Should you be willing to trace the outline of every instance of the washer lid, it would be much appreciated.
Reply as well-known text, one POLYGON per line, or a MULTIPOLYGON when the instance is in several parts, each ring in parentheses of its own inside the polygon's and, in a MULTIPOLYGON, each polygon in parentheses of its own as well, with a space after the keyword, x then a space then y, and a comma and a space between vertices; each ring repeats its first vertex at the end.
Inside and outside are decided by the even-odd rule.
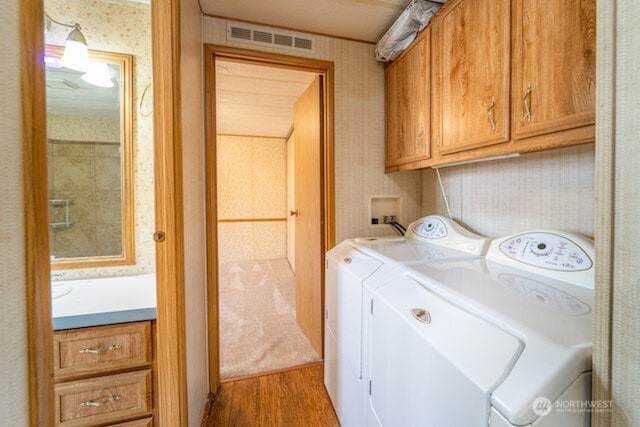
POLYGON ((371 256, 373 256, 386 262, 392 262, 396 263, 401 262, 417 261, 434 262, 447 259, 475 259, 480 257, 463 251, 402 238, 401 239, 395 238, 391 239, 387 238, 370 238, 366 239, 358 238, 350 241, 355 247, 371 256))
POLYGON ((492 403, 512 424, 521 425, 533 422, 537 417, 532 408, 533 400, 542 396, 553 400, 583 372, 591 370, 593 306, 593 290, 578 285, 539 275, 488 260, 451 261, 444 266, 439 264, 413 263, 407 265, 405 273, 450 301, 520 338, 525 347, 520 357, 509 374, 492 394, 492 403))
POLYGON ((378 259, 370 256, 356 249, 353 245, 348 242, 342 242, 329 251, 326 255, 327 259, 333 260, 339 265, 344 267, 349 270, 349 272, 361 280, 363 280, 368 277, 380 267, 383 263, 378 259))

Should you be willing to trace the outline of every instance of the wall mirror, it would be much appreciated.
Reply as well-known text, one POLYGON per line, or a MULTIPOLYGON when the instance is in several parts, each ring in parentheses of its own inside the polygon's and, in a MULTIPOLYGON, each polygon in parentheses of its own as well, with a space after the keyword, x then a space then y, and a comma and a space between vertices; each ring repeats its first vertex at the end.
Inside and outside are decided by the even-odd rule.
POLYGON ((59 60, 63 55, 63 47, 45 46, 48 144, 48 173, 50 208, 50 247, 52 269, 65 269, 128 265, 134 263, 134 238, 132 90, 132 55, 90 51, 89 71, 76 71, 61 65, 59 60))

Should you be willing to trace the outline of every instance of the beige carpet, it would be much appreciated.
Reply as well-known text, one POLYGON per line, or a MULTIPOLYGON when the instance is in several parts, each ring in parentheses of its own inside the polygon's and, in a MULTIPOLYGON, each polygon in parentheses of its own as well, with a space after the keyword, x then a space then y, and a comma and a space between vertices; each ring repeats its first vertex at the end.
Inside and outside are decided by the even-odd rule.
POLYGON ((259 261, 246 261, 227 263, 220 266, 219 298, 221 371, 222 378, 229 378, 304 364, 321 360, 295 320, 295 277, 286 259, 259 261))

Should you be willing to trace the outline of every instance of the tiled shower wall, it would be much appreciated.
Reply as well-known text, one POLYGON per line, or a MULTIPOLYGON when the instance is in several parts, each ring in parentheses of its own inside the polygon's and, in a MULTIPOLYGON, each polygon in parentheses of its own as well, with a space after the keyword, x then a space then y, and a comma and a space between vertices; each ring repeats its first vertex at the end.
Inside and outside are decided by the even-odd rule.
POLYGON ((218 226, 219 236, 218 241, 220 262, 285 258, 287 241, 286 216, 287 190, 286 140, 277 138, 247 137, 219 135, 217 139, 217 177, 218 199, 218 220, 258 219, 281 219, 281 221, 258 222, 220 222, 218 226))
MULTIPOLYGON (((522 231, 536 229, 556 229, 574 232, 593 237, 594 231, 594 176, 595 156, 593 144, 578 146, 528 154, 513 158, 449 167, 440 169, 444 188, 449 200, 452 216, 480 234, 491 237, 500 237, 522 231)), ((436 174, 433 170, 427 168, 423 172, 422 189, 422 214, 445 213, 446 209, 441 196, 436 174)))
POLYGON ((403 198, 403 211, 401 217, 408 222, 417 219, 421 212, 420 188, 421 176, 420 171, 384 174, 384 65, 375 60, 374 45, 322 36, 312 36, 316 41, 314 53, 298 52, 280 48, 266 47, 226 40, 226 20, 207 16, 203 18, 203 42, 207 43, 333 61, 335 68, 334 118, 335 126, 335 200, 336 243, 348 237, 394 234, 390 229, 371 229, 368 204, 370 195, 397 195, 403 198))
MULTIPOLYGON (((122 254, 121 235, 121 182, 119 144, 103 143, 49 140, 49 171, 50 199, 70 199, 69 218, 73 224, 68 228, 56 228, 51 231, 50 248, 51 254, 57 257, 72 257, 118 255, 122 254)), ((64 206, 50 206, 51 220, 55 222, 61 222, 65 220, 64 206)))

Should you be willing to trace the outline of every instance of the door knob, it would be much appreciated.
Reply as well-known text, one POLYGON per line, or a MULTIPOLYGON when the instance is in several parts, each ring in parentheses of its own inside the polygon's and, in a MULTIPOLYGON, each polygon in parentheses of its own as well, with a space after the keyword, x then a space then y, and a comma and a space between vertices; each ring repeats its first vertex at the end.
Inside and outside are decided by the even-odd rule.
POLYGON ((296 210, 290 210, 289 214, 291 215, 289 216, 298 216, 298 211, 296 210))

